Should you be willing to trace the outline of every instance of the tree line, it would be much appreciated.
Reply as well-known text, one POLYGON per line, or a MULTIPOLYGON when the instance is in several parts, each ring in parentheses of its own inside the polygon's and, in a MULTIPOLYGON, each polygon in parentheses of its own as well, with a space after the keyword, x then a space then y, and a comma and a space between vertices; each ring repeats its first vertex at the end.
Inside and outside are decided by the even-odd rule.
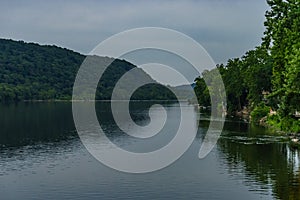
MULTIPOLYGON (((41 45, 33 43, 26 43, 22 41, 16 41, 4 39, 0 39, 0 102, 16 102, 26 100, 71 100, 74 81, 79 68, 86 56, 73 51, 55 46, 45 45, 41 45)), ((107 100, 111 99, 111 95, 114 87, 119 78, 128 71, 136 66, 124 60, 115 59, 106 70, 98 84, 96 95, 96 100, 107 100)), ((157 84, 145 85, 141 90, 134 93, 132 99, 147 100, 174 100, 175 97, 167 88, 157 84)), ((144 77, 148 76, 145 72, 141 73, 144 77)), ((103 56, 98 59, 105 59, 103 56)), ((133 79, 128 81, 137 81, 133 79)))
MULTIPOLYGON (((224 83, 227 96, 227 113, 233 113, 239 111, 246 107, 251 111, 252 120, 256 122, 264 116, 268 116, 267 123, 273 127, 285 131, 300 132, 300 122, 296 113, 300 108, 300 0, 266 0, 270 8, 265 15, 266 19, 264 24, 265 28, 264 36, 260 45, 254 49, 247 52, 240 58, 229 59, 226 64, 220 64, 216 66, 220 73, 224 83), (270 115, 270 110, 275 112, 270 115)), ((197 77, 195 91, 199 103, 204 106, 210 106, 209 88, 204 81, 209 72, 204 72, 201 77, 197 77)))

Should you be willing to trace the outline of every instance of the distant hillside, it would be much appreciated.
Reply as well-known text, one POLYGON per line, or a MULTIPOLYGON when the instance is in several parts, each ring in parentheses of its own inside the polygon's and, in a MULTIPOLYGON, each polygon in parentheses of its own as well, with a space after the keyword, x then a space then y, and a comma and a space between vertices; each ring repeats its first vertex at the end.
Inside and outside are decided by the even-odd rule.
MULTIPOLYGON (((4 102, 9 101, 36 100, 70 100, 72 96, 72 89, 76 74, 81 64, 86 57, 76 52, 67 49, 54 46, 34 44, 35 43, 26 43, 22 41, 17 41, 0 39, 0 101, 4 102)), ((118 79, 129 70, 137 67, 127 61, 116 59, 104 73, 98 85, 98 89, 96 95, 96 99, 101 100, 106 100, 110 99, 112 91, 118 79)), ((150 100, 154 99, 161 100, 166 100, 175 99, 174 95, 163 86, 155 84, 145 86, 134 93, 132 99, 150 100)), ((133 82, 138 78, 144 78, 151 79, 144 71, 140 70, 139 77, 131 77, 133 82)), ((102 57, 98 57, 98 59, 109 59, 102 57)))
POLYGON ((184 85, 176 86, 174 89, 176 90, 179 97, 179 98, 184 99, 192 99, 196 97, 194 93, 194 89, 192 89, 196 86, 195 85, 193 82, 191 85, 184 85))

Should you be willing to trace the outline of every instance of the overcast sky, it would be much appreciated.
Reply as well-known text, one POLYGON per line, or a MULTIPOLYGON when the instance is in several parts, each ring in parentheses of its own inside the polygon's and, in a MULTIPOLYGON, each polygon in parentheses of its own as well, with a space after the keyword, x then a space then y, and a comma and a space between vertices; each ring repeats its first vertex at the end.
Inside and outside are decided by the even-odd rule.
POLYGON ((223 0, 165 1, 159 0, 146 1, 130 0, 108 1, 78 1, 74 0, 64 1, 35 1, 31 0, 23 1, 1 1, 0 12, 0 38, 10 38, 18 40, 31 41, 43 44, 53 44, 71 49, 86 54, 90 52, 97 44, 113 34, 132 28, 150 26, 170 28, 184 33, 193 38, 206 48, 216 63, 226 62, 228 58, 239 57, 246 51, 253 48, 259 44, 264 30, 263 24, 265 12, 268 8, 264 0, 223 0))

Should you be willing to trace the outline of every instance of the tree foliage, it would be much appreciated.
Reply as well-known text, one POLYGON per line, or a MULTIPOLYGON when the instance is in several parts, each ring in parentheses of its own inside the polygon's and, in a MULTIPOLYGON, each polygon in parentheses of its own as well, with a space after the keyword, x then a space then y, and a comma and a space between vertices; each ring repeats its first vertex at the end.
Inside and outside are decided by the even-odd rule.
MULTIPOLYGON (((300 0, 266 0, 271 9, 266 12, 266 20, 264 24, 266 29, 261 45, 252 50, 246 52, 242 58, 229 59, 226 65, 221 67, 217 66, 219 69, 223 79, 227 95, 227 108, 229 112, 235 111, 239 111, 245 106, 255 111, 255 116, 261 116, 261 110, 266 114, 266 106, 277 111, 277 115, 270 117, 272 125, 277 126, 280 124, 280 129, 285 130, 300 131, 300 121, 296 119, 295 112, 300 110, 300 0), (264 109, 257 109, 263 107, 264 109)), ((207 104, 209 96, 205 91, 206 87, 202 77, 198 77, 196 81, 195 91, 198 96, 199 104, 203 103, 207 104)))
MULTIPOLYGON (((270 62, 271 59, 265 49, 259 47, 254 50, 249 51, 241 58, 229 59, 226 65, 217 65, 217 69, 218 69, 222 77, 225 86, 227 98, 227 111, 232 112, 241 111, 243 108, 248 106, 253 108, 261 102, 264 98, 263 91, 271 91, 271 84, 272 66, 270 62)), ((204 80, 204 73, 203 76, 196 79, 196 84, 195 91, 198 98, 198 102, 206 106, 210 104, 208 89, 204 80)))
MULTIPOLYGON (((43 46, 32 43, 26 43, 22 41, 17 41, 0 39, 0 102, 18 101, 25 100, 70 100, 72 95, 72 89, 78 69, 86 57, 83 55, 67 49, 48 45, 43 46)), ((124 60, 115 59, 104 73, 98 85, 96 96, 97 100, 106 100, 110 99, 113 88, 115 84, 122 75, 136 66, 124 60)), ((167 100, 176 98, 167 88, 157 84, 144 86, 144 90, 140 90, 133 95, 133 99, 150 99, 167 100)), ((147 76, 143 71, 142 75, 147 76)), ((134 79, 129 81, 135 81, 134 79)))
POLYGON ((279 109, 280 115, 284 116, 291 115, 297 108, 299 111, 299 93, 300 89, 299 84, 300 77, 299 70, 300 66, 299 64, 300 60, 299 56, 300 46, 300 0, 290 0, 286 1, 280 0, 268 0, 271 10, 266 12, 266 23, 265 21, 266 30, 263 44, 271 53, 273 60, 273 77, 272 75, 273 91, 272 96, 277 102, 279 109))

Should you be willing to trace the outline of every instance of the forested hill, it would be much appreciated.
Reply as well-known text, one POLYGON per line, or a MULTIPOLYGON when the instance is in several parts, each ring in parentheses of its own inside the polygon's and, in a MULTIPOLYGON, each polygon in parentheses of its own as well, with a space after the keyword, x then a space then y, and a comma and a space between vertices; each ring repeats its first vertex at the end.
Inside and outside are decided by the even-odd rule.
MULTIPOLYGON (((42 45, 31 43, 26 43, 22 41, 16 41, 4 39, 0 39, 0 102, 30 100, 70 100, 72 96, 72 88, 78 70, 81 64, 84 60, 85 56, 73 51, 55 46, 42 45)), ((99 100, 105 100, 110 99, 112 90, 117 80, 126 72, 136 66, 126 61, 122 60, 116 59, 106 71, 99 83, 96 98, 99 100)), ((154 84, 153 85, 144 86, 144 90, 140 90, 134 94, 133 99, 154 99, 165 100, 174 99, 174 96, 165 87, 154 84)), ((141 70, 142 77, 151 78, 141 70)))
POLYGON ((17 100, 46 99, 68 99, 71 97, 72 85, 77 71, 85 56, 79 54, 72 51, 54 46, 43 46, 31 43, 25 43, 22 41, 17 41, 0 39, 0 99, 3 101, 17 100))

